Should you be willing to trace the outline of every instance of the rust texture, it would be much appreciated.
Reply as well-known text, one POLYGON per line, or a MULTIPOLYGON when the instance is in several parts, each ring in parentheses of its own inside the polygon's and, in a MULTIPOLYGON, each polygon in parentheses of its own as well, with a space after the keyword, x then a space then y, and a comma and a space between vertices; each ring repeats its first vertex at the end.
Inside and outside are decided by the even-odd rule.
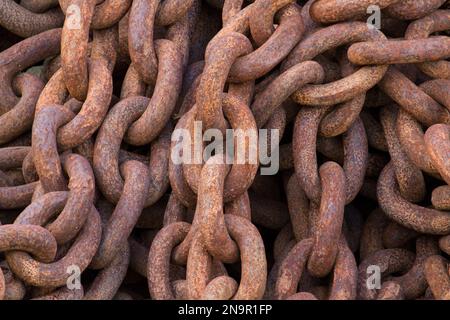
POLYGON ((443 0, 0 0, 0 300, 364 300, 450 300, 450 5, 443 0), (69 286, 74 274, 80 273, 78 286, 69 286), (375 9, 380 11, 380 25, 373 21, 375 9))

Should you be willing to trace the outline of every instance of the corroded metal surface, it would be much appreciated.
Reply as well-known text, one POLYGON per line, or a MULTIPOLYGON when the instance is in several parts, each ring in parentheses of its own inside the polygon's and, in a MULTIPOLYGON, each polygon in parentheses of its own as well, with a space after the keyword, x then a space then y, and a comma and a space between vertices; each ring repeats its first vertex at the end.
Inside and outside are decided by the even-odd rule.
POLYGON ((0 300, 206 299, 369 300, 450 299, 450 32, 450 9, 445 0, 99 0, 0 0, 0 300), (382 15, 379 28, 373 25, 373 9, 382 15))

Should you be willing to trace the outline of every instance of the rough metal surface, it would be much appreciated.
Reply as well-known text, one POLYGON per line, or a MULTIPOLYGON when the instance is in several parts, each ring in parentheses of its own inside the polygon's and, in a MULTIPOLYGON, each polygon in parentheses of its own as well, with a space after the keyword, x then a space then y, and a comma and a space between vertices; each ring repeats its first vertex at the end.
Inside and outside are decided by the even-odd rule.
POLYGON ((375 300, 450 299, 450 24, 450 9, 446 0, 181 0, 0 0, 0 300, 85 300, 178 299, 233 300, 274 299, 301 300, 375 300), (380 28, 374 27, 372 19, 379 9, 380 28), (263 173, 274 167, 273 175, 263 173))

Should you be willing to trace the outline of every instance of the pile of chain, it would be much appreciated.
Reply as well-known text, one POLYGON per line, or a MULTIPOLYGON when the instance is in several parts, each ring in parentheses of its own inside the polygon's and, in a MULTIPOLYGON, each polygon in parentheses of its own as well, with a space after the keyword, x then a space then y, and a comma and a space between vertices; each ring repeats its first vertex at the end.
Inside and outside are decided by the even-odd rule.
POLYGON ((339 300, 362 299, 450 299, 450 60, 450 5, 444 0, 318 0, 314 1, 274 0, 0 0, 0 299, 246 299, 339 300), (246 130, 258 135, 261 129, 278 130, 279 138, 261 135, 279 154, 279 173, 265 176, 259 169, 265 166, 248 162, 228 164, 220 152, 198 164, 173 162, 171 156, 179 141, 172 137, 177 128, 193 133, 199 121, 204 131, 246 130), (369 23, 368 7, 381 9, 381 29, 369 23))

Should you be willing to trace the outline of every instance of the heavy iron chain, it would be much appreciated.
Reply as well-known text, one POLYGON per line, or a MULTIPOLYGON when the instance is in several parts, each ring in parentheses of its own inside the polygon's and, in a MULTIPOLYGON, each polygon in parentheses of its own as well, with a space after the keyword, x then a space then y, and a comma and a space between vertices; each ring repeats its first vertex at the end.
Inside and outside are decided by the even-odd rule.
MULTIPOLYGON (((450 299, 450 37, 450 4, 444 0, 251 0, 44 0, 0 0, 0 253, 0 299, 193 299, 388 300, 411 299, 450 299), (264 176, 259 170, 263 165, 252 162, 246 153, 243 163, 225 161, 225 149, 197 162, 174 163, 172 155, 184 156, 173 134, 180 129, 195 137, 198 123, 202 134, 212 130, 225 135, 229 129, 251 133, 256 141, 233 139, 232 145, 248 150, 263 141, 279 154, 279 173, 264 176), (369 5, 381 11, 381 29, 376 29, 367 22, 369 5), (379 286, 370 286, 372 267, 378 268, 379 286), (279 133, 278 137, 262 136, 262 130, 279 133)), ((195 157, 196 139, 188 141, 189 156, 195 157)), ((209 148, 201 141, 200 154, 209 148)))

